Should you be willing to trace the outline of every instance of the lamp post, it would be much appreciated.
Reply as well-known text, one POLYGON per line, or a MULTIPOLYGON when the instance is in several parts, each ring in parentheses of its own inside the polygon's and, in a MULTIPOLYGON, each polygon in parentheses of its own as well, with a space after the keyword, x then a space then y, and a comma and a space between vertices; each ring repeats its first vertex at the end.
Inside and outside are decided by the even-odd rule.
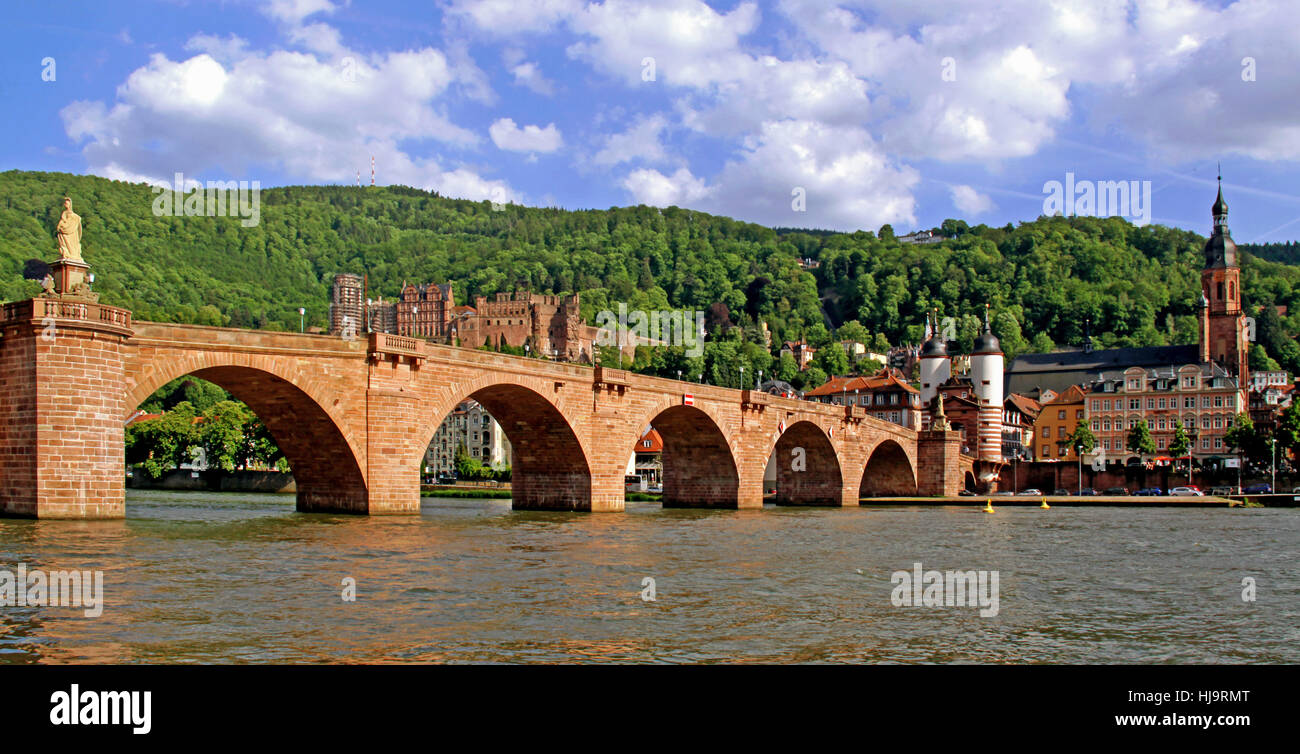
POLYGON ((739 366, 739 371, 740 389, 744 390, 744 373, 745 369, 743 366, 739 366))
POLYGON ((300 315, 300 333, 305 332, 305 308, 299 307, 298 311, 300 315))
POLYGON ((1276 438, 1270 438, 1271 454, 1271 477, 1270 492, 1276 493, 1276 438))
POLYGON ((1077 482, 1078 484, 1077 495, 1081 497, 1082 481, 1082 473, 1081 469, 1082 459, 1082 455, 1081 446, 1076 443, 1074 449, 1076 453, 1077 465, 1077 482))
POLYGON ((682 370, 678 369, 677 372, 677 380, 680 381, 682 380, 682 370))
POLYGON ((531 346, 530 342, 526 342, 524 346, 525 350, 525 354, 526 358, 530 356, 531 346))

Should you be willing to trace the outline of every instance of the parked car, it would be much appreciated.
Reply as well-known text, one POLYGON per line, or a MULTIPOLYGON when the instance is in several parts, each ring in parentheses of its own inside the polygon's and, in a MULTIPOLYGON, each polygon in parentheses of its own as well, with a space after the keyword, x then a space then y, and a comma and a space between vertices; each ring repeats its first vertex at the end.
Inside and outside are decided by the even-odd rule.
POLYGON ((1089 488, 1083 488, 1077 492, 1076 496, 1095 496, 1098 494, 1095 489, 1089 488))
POLYGON ((1042 491, 1036 488, 1028 488, 1018 493, 1019 495, 1028 496, 1040 496, 1043 494, 1042 491))
POLYGON ((1216 496, 1225 496, 1235 494, 1237 494, 1237 489, 1233 487, 1215 487, 1210 489, 1210 494, 1216 496))
POLYGON ((1256 483, 1254 484, 1246 485, 1243 490, 1244 494, 1272 494, 1272 486, 1268 483, 1256 483))
POLYGON ((958 494, 960 496, 973 496, 976 494, 972 491, 967 489, 961 489, 958 494))
POLYGON ((1068 490, 1062 488, 1054 489, 1053 496, 1067 496, 1070 494, 1068 490))
POLYGON ((1129 490, 1124 487, 1113 487, 1105 489, 1104 494, 1110 496, 1129 496, 1129 490))
POLYGON ((1162 496, 1164 493, 1162 489, 1158 487, 1151 487, 1147 488, 1144 488, 1132 493, 1137 496, 1162 496))
POLYGON ((1200 490, 1193 487, 1185 486, 1181 486, 1170 489, 1170 496, 1203 496, 1203 494, 1200 490))

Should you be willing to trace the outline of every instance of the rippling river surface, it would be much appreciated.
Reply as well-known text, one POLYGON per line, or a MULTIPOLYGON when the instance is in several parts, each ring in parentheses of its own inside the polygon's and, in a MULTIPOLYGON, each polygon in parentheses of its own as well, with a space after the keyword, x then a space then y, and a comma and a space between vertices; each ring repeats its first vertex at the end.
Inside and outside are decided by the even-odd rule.
POLYGON ((420 516, 368 517, 295 513, 292 496, 129 491, 124 522, 0 520, 0 569, 102 569, 105 609, 98 619, 64 607, 0 607, 0 663, 132 663, 653 662, 1300 663, 1300 511, 1292 509, 1009 508, 987 516, 978 507, 821 509, 767 508, 753 511, 662 510, 657 504, 630 503, 624 514, 514 512, 507 501, 426 499, 420 516), (925 569, 999 571, 999 614, 987 619, 968 607, 894 607, 891 575, 920 561, 925 569), (1256 579, 1257 601, 1242 601, 1244 577, 1256 579), (342 580, 356 579, 357 600, 342 601, 342 580), (641 599, 645 577, 655 578, 656 601, 641 599))

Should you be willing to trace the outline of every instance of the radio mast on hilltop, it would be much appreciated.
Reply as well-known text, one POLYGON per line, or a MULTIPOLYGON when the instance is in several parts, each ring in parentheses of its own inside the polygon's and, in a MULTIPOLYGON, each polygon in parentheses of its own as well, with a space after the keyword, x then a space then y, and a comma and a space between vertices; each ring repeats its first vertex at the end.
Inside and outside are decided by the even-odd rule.
POLYGON ((372 154, 371 163, 371 180, 370 184, 372 188, 375 184, 375 159, 372 154))

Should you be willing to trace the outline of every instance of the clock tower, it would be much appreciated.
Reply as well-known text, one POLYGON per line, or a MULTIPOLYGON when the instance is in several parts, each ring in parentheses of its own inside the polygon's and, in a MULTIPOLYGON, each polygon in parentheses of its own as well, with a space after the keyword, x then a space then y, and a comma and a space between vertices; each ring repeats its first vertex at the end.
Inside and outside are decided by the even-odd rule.
POLYGON ((1218 195, 1212 207, 1214 228, 1204 247, 1204 268, 1202 272, 1201 326, 1200 361, 1216 361, 1236 377, 1239 388, 1246 389, 1248 382, 1247 365, 1248 347, 1245 319, 1241 306, 1240 273, 1237 248, 1230 235, 1227 223, 1228 206, 1222 197, 1221 176, 1218 195))

